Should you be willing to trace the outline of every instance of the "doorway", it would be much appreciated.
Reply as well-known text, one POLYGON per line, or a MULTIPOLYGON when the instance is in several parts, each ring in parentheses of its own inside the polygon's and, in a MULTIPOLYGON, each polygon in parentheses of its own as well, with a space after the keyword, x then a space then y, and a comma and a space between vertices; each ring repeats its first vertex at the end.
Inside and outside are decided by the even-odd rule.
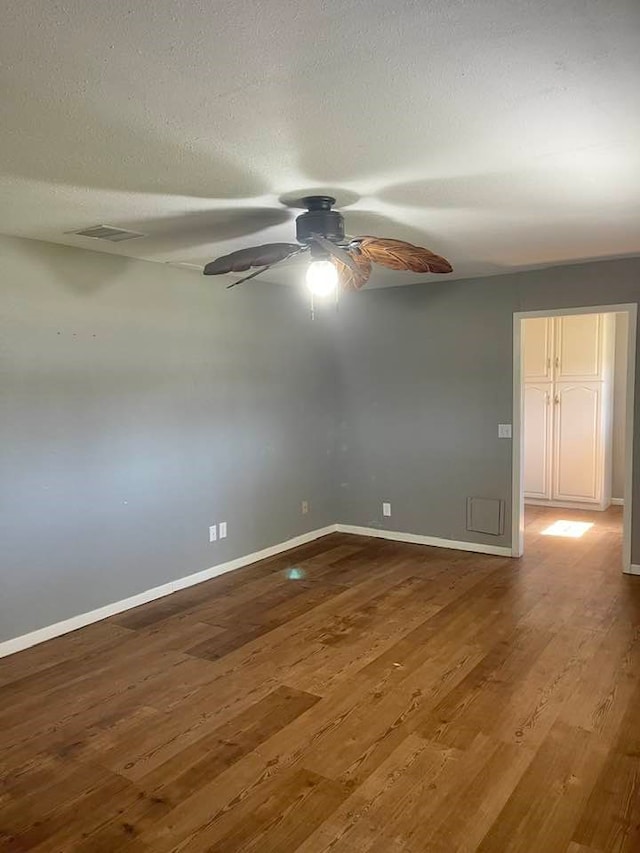
POLYGON ((524 554, 526 528, 536 535, 580 538, 596 524, 611 530, 622 521, 622 570, 631 571, 631 548, 633 425, 637 305, 625 304, 514 313, 514 365, 512 551, 515 558, 524 554), (626 387, 615 393, 615 358, 626 370, 626 387), (625 433, 624 452, 620 453, 621 433, 625 433))

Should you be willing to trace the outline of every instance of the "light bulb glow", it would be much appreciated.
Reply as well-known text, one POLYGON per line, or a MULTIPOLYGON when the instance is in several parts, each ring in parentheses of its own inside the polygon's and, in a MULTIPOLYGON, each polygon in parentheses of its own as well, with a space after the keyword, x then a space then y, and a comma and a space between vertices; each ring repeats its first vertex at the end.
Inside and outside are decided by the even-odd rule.
POLYGON ((338 282, 338 272, 335 266, 331 261, 325 260, 317 260, 310 263, 306 273, 306 284, 311 293, 316 296, 328 296, 335 292, 338 282))

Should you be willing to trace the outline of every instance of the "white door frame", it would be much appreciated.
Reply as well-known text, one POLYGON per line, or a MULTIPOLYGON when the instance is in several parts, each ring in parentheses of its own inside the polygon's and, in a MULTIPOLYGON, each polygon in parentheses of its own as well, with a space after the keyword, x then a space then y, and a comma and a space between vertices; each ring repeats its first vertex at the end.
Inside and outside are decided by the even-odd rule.
POLYGON ((512 557, 522 557, 524 550, 524 491, 522 481, 523 458, 524 454, 522 376, 522 344, 521 321, 529 318, 598 313, 627 313, 629 321, 627 353, 627 377, 626 400, 624 509, 623 514, 623 573, 634 573, 631 562, 633 469, 636 345, 638 305, 634 302, 614 305, 587 306, 519 312, 513 312, 513 417, 512 479, 512 557))

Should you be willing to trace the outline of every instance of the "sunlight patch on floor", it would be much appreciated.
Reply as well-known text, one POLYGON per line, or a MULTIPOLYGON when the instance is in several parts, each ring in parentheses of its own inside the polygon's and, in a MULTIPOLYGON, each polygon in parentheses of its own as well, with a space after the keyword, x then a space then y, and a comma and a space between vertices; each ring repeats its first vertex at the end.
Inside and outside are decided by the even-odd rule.
POLYGON ((551 536, 555 536, 571 538, 580 538, 595 524, 588 522, 582 522, 562 520, 558 520, 542 531, 542 535, 551 536))
POLYGON ((303 568, 296 567, 292 567, 285 570, 285 576, 290 580, 302 580, 306 577, 306 573, 303 568))

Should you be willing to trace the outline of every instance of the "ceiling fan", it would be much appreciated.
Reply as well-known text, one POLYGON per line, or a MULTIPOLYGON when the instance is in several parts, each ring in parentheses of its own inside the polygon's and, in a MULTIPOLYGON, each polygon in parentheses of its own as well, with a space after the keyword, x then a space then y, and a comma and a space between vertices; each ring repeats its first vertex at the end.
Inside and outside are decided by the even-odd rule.
POLYGON ((294 256, 309 253, 310 261, 306 274, 306 284, 313 295, 322 296, 337 292, 338 286, 345 290, 359 290, 366 284, 371 274, 373 262, 394 270, 409 270, 416 273, 451 273, 453 268, 446 259, 428 250, 400 240, 370 236, 352 237, 345 236, 343 215, 332 208, 336 200, 329 196, 313 195, 301 199, 300 204, 307 210, 296 218, 296 243, 272 243, 239 250, 213 260, 204 267, 204 275, 217 275, 257 268, 253 272, 227 286, 232 287, 254 278, 279 263, 294 256))

